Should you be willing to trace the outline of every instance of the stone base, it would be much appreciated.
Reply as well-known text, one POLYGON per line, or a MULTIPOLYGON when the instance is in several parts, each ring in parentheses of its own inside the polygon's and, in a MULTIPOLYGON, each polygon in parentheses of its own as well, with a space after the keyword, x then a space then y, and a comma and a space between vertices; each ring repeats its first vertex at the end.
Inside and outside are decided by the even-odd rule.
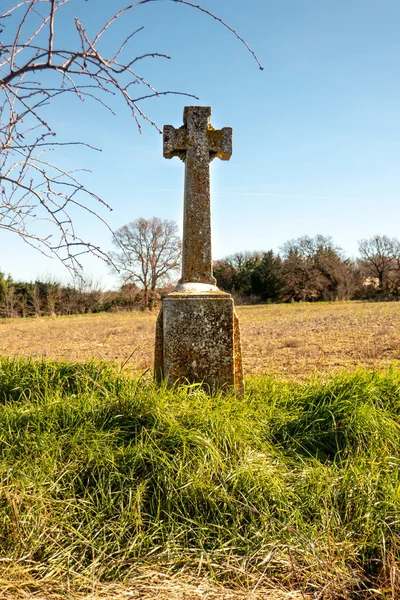
POLYGON ((155 379, 160 382, 166 380, 169 385, 179 382, 201 383, 208 389, 234 388, 237 393, 243 393, 243 374, 239 324, 231 295, 215 290, 204 293, 191 293, 175 291, 164 297, 161 311, 157 321, 155 359, 155 379))

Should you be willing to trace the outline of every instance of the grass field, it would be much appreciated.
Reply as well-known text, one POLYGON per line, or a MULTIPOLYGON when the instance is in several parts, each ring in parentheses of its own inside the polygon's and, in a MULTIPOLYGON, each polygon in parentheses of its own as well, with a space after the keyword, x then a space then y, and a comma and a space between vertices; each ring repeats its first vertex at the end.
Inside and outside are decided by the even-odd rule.
MULTIPOLYGON (((274 374, 284 378, 304 379, 316 372, 321 374, 360 367, 375 368, 385 367, 400 358, 400 303, 326 303, 252 306, 237 308, 241 324, 244 365, 245 373, 250 375, 262 373, 274 374)), ((72 361, 86 361, 92 358, 107 360, 115 360, 126 369, 139 372, 152 368, 155 324, 156 314, 137 312, 51 318, 0 320, 0 356, 30 356, 72 361)))
POLYGON ((400 592, 399 560, 400 556, 400 373, 395 369, 375 375, 361 371, 310 384, 283 382, 265 376, 249 379, 245 396, 241 399, 221 394, 211 397, 197 387, 158 388, 150 381, 124 377, 106 365, 40 362, 14 359, 0 361, 0 598, 99 598, 227 598, 281 598, 280 590, 296 591, 298 600, 376 598, 395 600, 400 592), (124 581, 133 590, 130 596, 121 586, 120 596, 113 596, 124 581))

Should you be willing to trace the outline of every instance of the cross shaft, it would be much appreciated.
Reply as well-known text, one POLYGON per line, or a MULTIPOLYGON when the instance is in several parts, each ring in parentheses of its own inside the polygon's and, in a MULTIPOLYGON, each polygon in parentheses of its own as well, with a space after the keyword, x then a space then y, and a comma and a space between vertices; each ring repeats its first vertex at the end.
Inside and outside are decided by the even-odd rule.
POLYGON ((170 158, 177 156, 185 162, 184 211, 182 261, 182 275, 180 283, 191 282, 198 282, 215 285, 216 281, 213 275, 212 267, 211 234, 210 181, 210 171, 209 164, 216 156, 222 160, 229 160, 232 153, 232 128, 226 127, 220 130, 216 130, 210 125, 211 107, 193 107, 185 107, 183 117, 184 125, 177 129, 168 125, 164 127, 163 137, 164 145, 164 158, 170 158))

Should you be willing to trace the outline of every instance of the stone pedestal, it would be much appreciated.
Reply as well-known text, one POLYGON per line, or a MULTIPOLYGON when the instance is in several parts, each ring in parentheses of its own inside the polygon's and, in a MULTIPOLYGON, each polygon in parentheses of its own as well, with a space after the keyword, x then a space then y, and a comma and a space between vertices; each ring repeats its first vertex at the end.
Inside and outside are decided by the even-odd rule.
POLYGON ((189 284, 178 286, 177 290, 164 297, 162 308, 157 322, 155 360, 155 375, 158 382, 166 380, 169 385, 179 382, 184 383, 201 383, 208 389, 233 389, 238 393, 243 392, 243 376, 239 324, 234 308, 232 297, 213 286, 205 286, 209 290, 200 292, 201 284, 194 284, 191 290, 189 284))

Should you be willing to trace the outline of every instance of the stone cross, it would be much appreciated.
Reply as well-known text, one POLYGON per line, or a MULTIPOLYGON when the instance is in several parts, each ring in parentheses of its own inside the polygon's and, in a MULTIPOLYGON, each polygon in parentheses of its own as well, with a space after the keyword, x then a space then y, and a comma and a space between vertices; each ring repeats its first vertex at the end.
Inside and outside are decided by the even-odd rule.
POLYGON ((212 272, 210 194, 210 161, 216 157, 227 161, 232 153, 232 128, 224 128, 218 131, 210 125, 211 107, 186 107, 184 111, 184 125, 176 129, 171 126, 164 126, 164 157, 170 158, 177 156, 185 162, 185 179, 182 278, 173 291, 163 297, 161 310, 157 320, 154 369, 156 381, 173 385, 177 382, 198 383, 208 389, 232 389, 241 394, 244 388, 239 323, 231 295, 218 289, 212 272))
POLYGON ((216 130, 210 125, 211 107, 185 106, 183 118, 185 124, 177 129, 169 125, 165 126, 163 131, 164 151, 164 158, 170 158, 177 156, 185 162, 184 212, 182 260, 182 275, 180 283, 193 282, 215 285, 216 281, 212 271, 210 195, 210 172, 209 163, 216 157, 225 160, 229 160, 232 153, 232 128, 226 127, 220 130, 216 130))

